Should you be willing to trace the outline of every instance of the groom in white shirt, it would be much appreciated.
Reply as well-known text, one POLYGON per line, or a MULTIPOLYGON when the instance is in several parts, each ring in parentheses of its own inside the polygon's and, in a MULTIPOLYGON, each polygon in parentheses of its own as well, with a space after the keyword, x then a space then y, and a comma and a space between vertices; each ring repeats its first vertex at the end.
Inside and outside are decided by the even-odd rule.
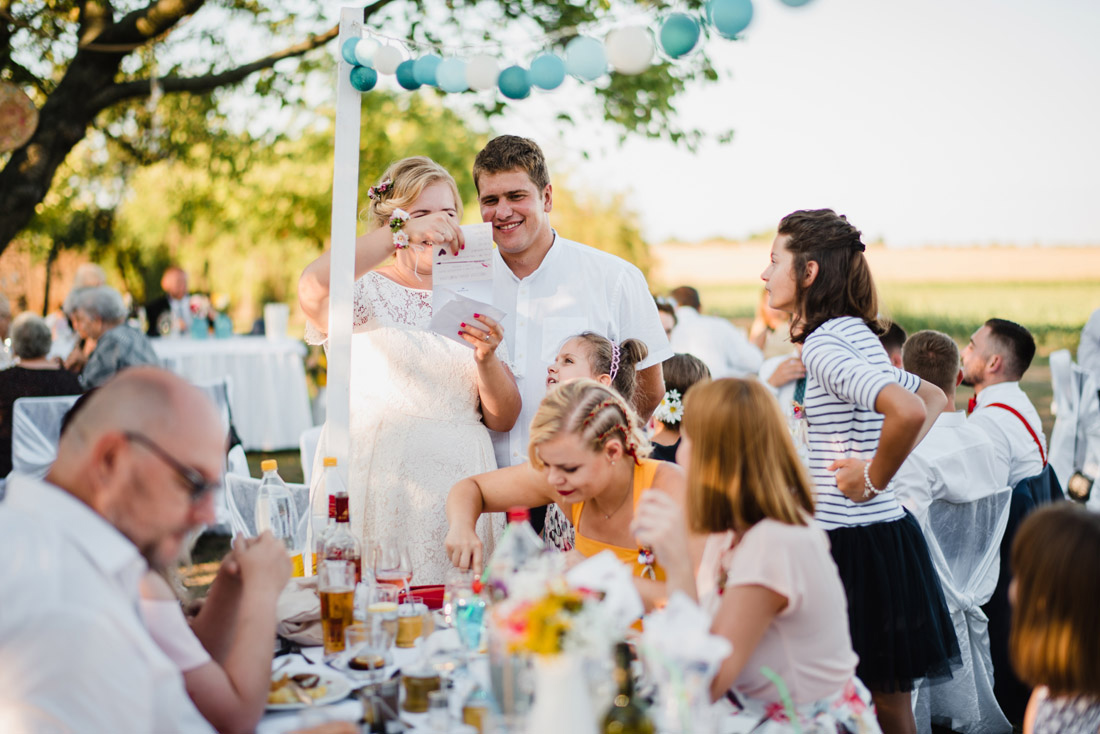
POLYGON ((992 318, 974 333, 962 353, 963 384, 974 387, 975 394, 968 407, 969 423, 984 430, 993 442, 999 466, 1007 470, 1009 486, 1014 486, 1024 479, 1040 474, 1046 463, 1046 442, 1039 416, 1029 398, 1019 386, 1019 381, 1030 365, 1036 350, 1034 339, 1025 327, 1005 319, 992 318))
POLYGON ((946 405, 926 435, 907 457, 892 481, 899 500, 921 521, 932 501, 941 500, 957 503, 971 502, 992 494, 1007 486, 1007 467, 998 464, 993 443, 983 430, 967 422, 965 413, 954 410, 956 389, 962 379, 958 346, 950 337, 940 332, 925 330, 912 335, 904 344, 901 353, 904 369, 943 390, 948 399, 946 405))
POLYGON ((0 588, 0 732, 80 732, 88 734, 214 732, 189 699, 179 670, 152 639, 138 614, 138 583, 152 561, 164 563, 177 555, 187 535, 198 526, 214 522, 212 490, 219 482, 226 436, 216 409, 202 392, 167 371, 136 366, 123 372, 80 402, 59 443, 57 459, 44 481, 17 474, 9 478, 7 496, 0 506, 0 557, 5 558, 0 588))

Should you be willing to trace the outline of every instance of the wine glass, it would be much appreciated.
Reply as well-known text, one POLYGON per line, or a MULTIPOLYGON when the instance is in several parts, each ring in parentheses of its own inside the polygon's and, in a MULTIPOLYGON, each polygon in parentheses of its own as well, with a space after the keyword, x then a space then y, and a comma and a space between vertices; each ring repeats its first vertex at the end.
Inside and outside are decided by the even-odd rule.
POLYGON ((375 544, 373 556, 373 566, 376 583, 383 585, 389 585, 403 591, 408 595, 413 574, 413 569, 410 556, 405 542, 397 538, 387 538, 375 544))

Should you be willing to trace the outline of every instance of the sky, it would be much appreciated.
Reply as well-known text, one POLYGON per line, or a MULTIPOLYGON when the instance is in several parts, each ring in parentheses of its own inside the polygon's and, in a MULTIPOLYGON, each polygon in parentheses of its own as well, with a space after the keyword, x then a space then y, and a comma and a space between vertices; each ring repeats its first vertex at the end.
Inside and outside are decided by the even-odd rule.
POLYGON ((790 8, 775 0, 754 0, 755 15, 741 42, 710 39, 707 50, 726 78, 714 85, 698 85, 679 99, 679 118, 684 127, 736 131, 731 143, 707 143, 694 153, 665 141, 630 138, 620 145, 618 128, 586 115, 592 99, 572 79, 557 91, 532 96, 492 123, 494 132, 528 135, 542 143, 554 168, 571 186, 599 194, 625 192, 650 241, 740 238, 774 229, 780 218, 794 209, 829 207, 847 215, 869 241, 884 240, 889 246, 950 245, 1100 245, 1100 3, 1090 0, 815 0, 801 8, 790 8), (581 118, 575 127, 564 126, 554 118, 563 110, 581 118), (575 141, 584 140, 585 159, 575 141))

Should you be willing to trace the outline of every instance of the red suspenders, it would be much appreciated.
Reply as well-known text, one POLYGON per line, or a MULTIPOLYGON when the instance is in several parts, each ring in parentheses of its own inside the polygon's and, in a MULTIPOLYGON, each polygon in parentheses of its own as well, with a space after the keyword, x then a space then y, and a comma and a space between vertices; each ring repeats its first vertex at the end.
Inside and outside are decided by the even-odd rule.
POLYGON ((1042 461, 1044 467, 1046 467, 1047 462, 1042 445, 1037 435, 1029 423, 1020 412, 1008 405, 1001 403, 992 403, 987 407, 998 407, 1009 411, 1015 415, 1023 424, 1035 442, 1039 450, 1042 461))

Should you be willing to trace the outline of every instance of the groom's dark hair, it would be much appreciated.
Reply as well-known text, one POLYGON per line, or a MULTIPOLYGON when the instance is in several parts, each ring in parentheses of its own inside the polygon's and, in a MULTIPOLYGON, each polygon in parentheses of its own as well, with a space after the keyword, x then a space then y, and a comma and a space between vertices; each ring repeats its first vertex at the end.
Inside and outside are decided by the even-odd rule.
POLYGON ((530 139, 511 135, 503 135, 493 139, 480 151, 475 160, 473 168, 473 176, 475 187, 479 188, 479 179, 482 174, 493 174, 521 170, 527 173, 530 178, 540 192, 550 183, 549 174, 543 153, 538 145, 530 139))

